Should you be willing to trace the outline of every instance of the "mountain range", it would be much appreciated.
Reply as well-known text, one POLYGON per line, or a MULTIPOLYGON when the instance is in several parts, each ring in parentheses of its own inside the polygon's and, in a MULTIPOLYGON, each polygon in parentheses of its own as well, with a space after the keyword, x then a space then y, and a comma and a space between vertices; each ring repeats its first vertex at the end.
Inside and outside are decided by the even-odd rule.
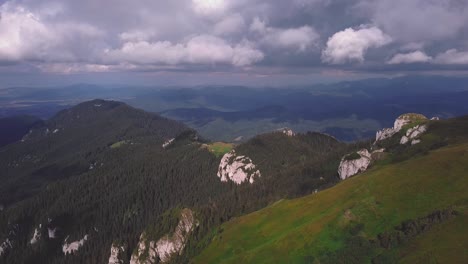
MULTIPOLYGON (((45 121, 35 123, 21 139, 0 148, 0 263, 273 263, 362 263, 425 262, 462 263, 466 258, 466 210, 468 117, 430 120, 415 114, 400 116, 392 129, 385 130, 386 137, 347 143, 326 134, 315 132, 297 132, 288 128, 276 129, 235 144, 210 141, 185 124, 114 101, 93 99, 65 109, 45 121), (358 168, 345 178, 339 170, 344 164, 358 168), (438 244, 427 243, 437 236, 438 244)), ((256 116, 276 114, 284 108, 267 107, 256 116)), ((230 114, 227 119, 238 118, 236 114, 230 114)), ((202 116, 213 115, 212 110, 202 116)))

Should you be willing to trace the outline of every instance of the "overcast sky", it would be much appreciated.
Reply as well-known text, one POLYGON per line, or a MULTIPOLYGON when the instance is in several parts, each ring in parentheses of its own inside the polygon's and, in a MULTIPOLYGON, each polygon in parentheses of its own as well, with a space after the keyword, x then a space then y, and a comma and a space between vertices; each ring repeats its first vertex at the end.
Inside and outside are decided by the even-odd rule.
POLYGON ((18 0, 0 1, 0 87, 15 85, 52 85, 70 82, 157 84, 194 84, 212 83, 265 85, 306 83, 377 76, 390 76, 411 73, 468 74, 468 0, 211 0, 18 0))

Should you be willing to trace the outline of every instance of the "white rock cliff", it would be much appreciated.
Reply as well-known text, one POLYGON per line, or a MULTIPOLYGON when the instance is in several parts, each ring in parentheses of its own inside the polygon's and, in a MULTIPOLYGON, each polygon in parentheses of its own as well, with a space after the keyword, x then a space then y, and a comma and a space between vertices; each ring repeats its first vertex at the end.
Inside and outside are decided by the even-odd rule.
POLYGON ((375 142, 377 142, 391 137, 397 133, 406 125, 416 120, 426 120, 428 119, 424 116, 419 114, 415 114, 411 113, 412 114, 404 114, 400 116, 395 120, 393 128, 385 128, 376 132, 376 138, 375 142))
POLYGON ((360 158, 352 160, 347 160, 348 155, 344 156, 341 161, 338 171, 339 175, 342 180, 346 179, 352 176, 357 174, 357 173, 365 171, 367 169, 371 162, 371 155, 366 148, 361 150, 356 153, 359 154, 360 158))
POLYGON ((245 156, 237 156, 235 150, 232 150, 224 155, 220 163, 218 170, 217 176, 224 182, 230 180, 236 183, 236 184, 240 184, 246 181, 253 183, 256 177, 261 177, 261 173, 256 167, 256 166, 249 157, 245 156))
POLYGON ((134 253, 131 258, 130 264, 149 264, 156 263, 158 260, 163 263, 168 262, 173 254, 181 254, 184 248, 189 235, 198 224, 193 212, 189 209, 183 209, 181 212, 180 219, 174 233, 165 235, 157 241, 148 241, 145 232, 141 235, 136 254, 134 253), (146 258, 142 260, 141 258, 147 251, 148 253, 146 258))

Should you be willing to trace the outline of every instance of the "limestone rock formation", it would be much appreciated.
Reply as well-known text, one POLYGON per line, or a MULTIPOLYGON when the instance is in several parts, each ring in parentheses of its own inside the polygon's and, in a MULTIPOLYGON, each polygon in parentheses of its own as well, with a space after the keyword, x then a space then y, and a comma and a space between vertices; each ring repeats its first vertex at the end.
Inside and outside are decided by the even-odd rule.
POLYGON ((125 262, 122 260, 122 256, 125 252, 125 247, 119 245, 113 244, 112 243, 111 249, 111 253, 109 259, 108 264, 122 264, 125 262))
POLYGON ((246 156, 237 156, 235 150, 231 150, 231 151, 225 154, 221 160, 218 170, 217 176, 224 182, 230 180, 236 183, 236 184, 240 184, 246 181, 253 183, 256 177, 262 177, 260 172, 253 163, 252 159, 246 156))
POLYGON ((31 246, 32 245, 35 244, 40 240, 41 236, 40 230, 41 230, 42 225, 40 224, 38 228, 35 228, 33 236, 30 241, 31 246))
POLYGON ((391 137, 400 131, 406 125, 415 122, 428 120, 424 115, 412 113, 407 113, 409 114, 404 114, 400 116, 395 120, 393 128, 385 128, 381 130, 377 131, 375 143, 377 142, 391 137))
POLYGON ((69 243, 67 242, 68 238, 68 237, 66 238, 62 247, 62 250, 65 255, 70 254, 79 250, 79 248, 83 246, 86 240, 88 240, 88 235, 86 235, 80 240, 69 243))
POLYGON ((198 222, 195 218, 193 211, 189 209, 183 209, 181 212, 180 218, 177 226, 175 230, 172 234, 167 234, 157 241, 149 241, 145 232, 141 235, 136 254, 134 253, 131 258, 130 264, 149 264, 156 263, 158 260, 163 263, 168 262, 173 254, 181 254, 184 248, 189 235, 198 224, 198 222), (147 253, 146 257, 142 258, 145 254, 147 253))
POLYGON ((427 126, 425 125, 418 125, 414 127, 407 130, 406 134, 401 138, 400 143, 401 144, 405 144, 411 141, 412 141, 411 144, 413 145, 418 143, 421 141, 416 139, 418 137, 425 132, 426 132, 427 128, 427 126))
POLYGON ((371 155, 367 149, 363 149, 355 153, 357 153, 359 157, 360 158, 353 159, 349 159, 350 155, 347 155, 343 157, 339 166, 338 173, 341 179, 343 180, 348 178, 360 172, 362 172, 366 170, 370 164, 372 159, 371 160, 371 155))

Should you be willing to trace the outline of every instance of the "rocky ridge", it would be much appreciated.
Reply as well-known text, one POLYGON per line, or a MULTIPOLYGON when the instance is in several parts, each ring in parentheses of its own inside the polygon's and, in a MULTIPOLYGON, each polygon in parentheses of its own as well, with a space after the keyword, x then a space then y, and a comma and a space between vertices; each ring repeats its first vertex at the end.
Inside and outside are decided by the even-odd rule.
MULTIPOLYGON (((419 138, 422 134, 426 132, 428 127, 423 123, 429 121, 426 117, 420 114, 408 113, 410 114, 403 114, 396 119, 392 128, 387 128, 377 131, 376 135, 376 139, 372 148, 375 148, 377 144, 381 141, 391 138, 399 133, 406 127, 414 123, 414 126, 407 129, 405 134, 401 138, 399 142, 402 145, 406 144, 410 141, 412 146, 421 142, 419 138)), ((376 149, 370 153, 367 149, 362 149, 354 153, 348 154, 343 157, 338 168, 338 173, 341 179, 343 180, 362 172, 366 171, 373 161, 378 158, 385 149, 376 149)), ((437 120, 439 119, 433 118, 430 120, 437 120)))

